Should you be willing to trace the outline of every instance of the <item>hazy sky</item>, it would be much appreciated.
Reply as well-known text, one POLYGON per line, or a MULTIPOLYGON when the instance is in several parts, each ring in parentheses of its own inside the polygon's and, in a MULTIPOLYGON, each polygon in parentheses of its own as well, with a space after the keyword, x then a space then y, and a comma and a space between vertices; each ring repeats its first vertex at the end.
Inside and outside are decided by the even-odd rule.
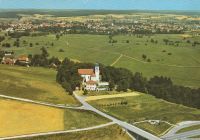
POLYGON ((0 0, 0 8, 7 9, 16 9, 20 8, 27 9, 29 8, 34 9, 81 9, 119 9, 123 10, 130 9, 138 9, 145 10, 143 9, 154 10, 200 10, 200 0, 0 0))

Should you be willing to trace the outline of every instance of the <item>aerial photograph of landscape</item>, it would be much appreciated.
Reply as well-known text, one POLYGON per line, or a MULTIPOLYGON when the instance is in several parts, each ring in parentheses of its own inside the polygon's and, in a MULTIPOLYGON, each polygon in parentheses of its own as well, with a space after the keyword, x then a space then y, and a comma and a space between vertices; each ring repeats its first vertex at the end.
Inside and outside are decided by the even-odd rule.
POLYGON ((0 0, 0 140, 200 140, 200 0, 0 0))

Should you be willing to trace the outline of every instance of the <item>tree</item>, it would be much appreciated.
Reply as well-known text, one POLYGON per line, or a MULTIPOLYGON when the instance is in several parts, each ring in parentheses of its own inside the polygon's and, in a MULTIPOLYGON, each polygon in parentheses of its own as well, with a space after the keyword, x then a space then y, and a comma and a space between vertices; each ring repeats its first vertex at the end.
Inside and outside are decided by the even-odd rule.
POLYGON ((143 53, 142 57, 145 61, 147 57, 145 54, 144 55, 143 53))
POLYGON ((147 62, 151 62, 151 58, 150 60, 148 57, 147 62))
POLYGON ((33 47, 33 43, 31 43, 30 42, 29 47, 33 47))
POLYGON ((143 74, 141 73, 136 72, 133 76, 132 78, 131 89, 133 89, 140 92, 146 92, 147 79, 141 75, 143 74))
POLYGON ((84 90, 83 95, 87 95, 88 93, 88 91, 86 90, 84 90))
POLYGON ((59 34, 56 34, 56 39, 59 40, 60 36, 59 34))
POLYGON ((115 85, 113 81, 111 80, 109 83, 109 90, 113 91, 112 90, 114 89, 115 85))
POLYGON ((71 95, 73 94, 73 91, 71 87, 70 83, 69 83, 65 81, 65 82, 62 83, 62 87, 71 95))
POLYGON ((45 47, 43 47, 41 48, 42 52, 42 56, 46 58, 46 57, 50 56, 49 55, 45 47))
POLYGON ((63 49, 59 49, 59 52, 64 52, 64 50, 63 49))

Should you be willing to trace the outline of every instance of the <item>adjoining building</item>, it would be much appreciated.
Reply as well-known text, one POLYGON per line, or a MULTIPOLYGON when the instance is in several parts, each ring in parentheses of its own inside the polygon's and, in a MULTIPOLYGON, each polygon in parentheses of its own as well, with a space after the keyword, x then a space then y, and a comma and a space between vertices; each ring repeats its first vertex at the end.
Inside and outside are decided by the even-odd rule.
POLYGON ((4 57, 2 58, 2 62, 0 63, 10 65, 14 65, 16 61, 14 54, 14 52, 12 51, 7 51, 5 52, 4 53, 4 57))
POLYGON ((82 88, 83 90, 96 91, 105 90, 109 90, 109 84, 110 83, 101 81, 101 78, 99 66, 100 65, 96 64, 94 69, 78 69, 79 76, 80 75, 83 79, 82 84, 82 88))
POLYGON ((21 64, 22 65, 28 66, 28 65, 30 62, 28 56, 24 55, 20 55, 17 59, 17 63, 21 64))

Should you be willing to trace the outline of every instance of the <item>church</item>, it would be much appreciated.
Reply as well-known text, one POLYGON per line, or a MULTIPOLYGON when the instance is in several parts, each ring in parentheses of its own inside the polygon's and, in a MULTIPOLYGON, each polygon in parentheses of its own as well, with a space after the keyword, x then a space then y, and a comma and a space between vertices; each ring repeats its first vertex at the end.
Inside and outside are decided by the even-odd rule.
POLYGON ((78 69, 78 71, 79 75, 83 78, 82 85, 82 89, 90 91, 96 91, 105 90, 109 90, 109 83, 107 82, 102 82, 101 80, 100 69, 98 64, 96 64, 94 68, 95 69, 78 69))

